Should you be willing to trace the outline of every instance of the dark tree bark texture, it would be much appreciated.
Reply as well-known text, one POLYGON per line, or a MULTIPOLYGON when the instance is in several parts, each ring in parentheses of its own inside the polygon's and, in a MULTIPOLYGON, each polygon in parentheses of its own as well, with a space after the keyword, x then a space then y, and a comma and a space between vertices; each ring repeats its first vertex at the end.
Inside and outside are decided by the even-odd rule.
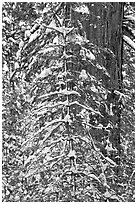
MULTIPOLYGON (((114 90, 118 90, 122 93, 122 56, 123 50, 122 29, 122 25, 124 9, 124 3, 118 2, 104 2, 96 3, 98 2, 92 3, 88 3, 88 6, 90 11, 90 15, 89 19, 84 22, 83 21, 84 30, 86 31, 87 37, 88 40, 95 45, 100 49, 100 53, 98 57, 97 61, 105 67, 110 75, 110 79, 105 76, 104 75, 103 77, 101 73, 98 74, 96 70, 96 76, 103 79, 103 80, 105 87, 113 93, 114 90)), ((120 149, 120 143, 121 121, 121 108, 120 110, 118 106, 117 114, 118 112, 118 119, 117 123, 118 125, 118 129, 113 129, 111 139, 112 137, 113 142, 117 148, 119 152, 119 156, 121 152, 120 149)))
POLYGON ((122 80, 122 73, 121 75, 122 67, 122 46, 123 48, 122 41, 122 31, 123 9, 123 3, 119 2, 100 2, 96 3, 92 2, 94 3, 88 3, 88 5, 90 12, 90 18, 88 21, 84 22, 85 28, 87 34, 87 38, 94 44, 98 46, 106 49, 106 53, 104 53, 106 57, 106 58, 102 57, 100 60, 104 65, 107 69, 110 74, 111 78, 111 84, 109 88, 120 88, 121 90, 122 80), (110 53, 107 49, 109 49, 114 53, 115 57, 110 53))

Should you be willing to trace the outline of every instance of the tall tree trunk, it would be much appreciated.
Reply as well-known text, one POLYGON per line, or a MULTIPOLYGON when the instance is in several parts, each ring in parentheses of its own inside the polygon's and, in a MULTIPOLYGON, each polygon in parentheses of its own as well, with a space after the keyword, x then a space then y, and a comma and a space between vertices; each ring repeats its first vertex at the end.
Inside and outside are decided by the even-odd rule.
MULTIPOLYGON (((92 2, 94 3, 88 3, 88 5, 90 12, 90 18, 84 22, 83 23, 84 28, 86 32, 88 40, 94 44, 96 45, 103 50, 103 55, 100 55, 98 60, 99 60, 102 65, 106 68, 110 75, 110 82, 108 82, 108 80, 104 78, 104 83, 106 87, 107 88, 111 91, 116 89, 122 92, 122 55, 123 51, 122 28, 123 13, 124 4, 119 2, 113 3, 115 2, 97 3, 92 2)), ((121 121, 121 108, 118 107, 118 122, 117 120, 118 127, 118 131, 113 130, 116 132, 112 137, 115 138, 115 134, 117 134, 117 138, 115 142, 115 144, 120 153, 120 143, 121 121)))
POLYGON ((85 29, 87 34, 87 38, 94 44, 100 47, 109 49, 114 53, 115 57, 108 52, 108 54, 106 51, 106 59, 103 57, 100 59, 103 63, 107 69, 111 76, 111 84, 112 88, 120 88, 121 90, 122 76, 121 72, 122 70, 122 46, 123 48, 122 41, 122 30, 123 10, 123 3, 116 2, 116 3, 112 2, 104 3, 97 3, 92 2, 94 3, 88 3, 88 5, 90 12, 90 19, 85 23, 84 21, 85 29))

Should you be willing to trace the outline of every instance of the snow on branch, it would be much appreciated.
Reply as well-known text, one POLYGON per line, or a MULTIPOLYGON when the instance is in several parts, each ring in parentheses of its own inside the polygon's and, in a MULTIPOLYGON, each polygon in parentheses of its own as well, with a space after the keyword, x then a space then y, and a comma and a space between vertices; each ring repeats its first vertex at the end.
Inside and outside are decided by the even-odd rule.
POLYGON ((124 35, 123 34, 123 38, 124 42, 128 44, 131 48, 135 50, 135 44, 128 36, 124 35))
POLYGON ((90 127, 97 129, 102 130, 103 126, 104 125, 100 126, 102 125, 98 126, 94 126, 88 123, 84 122, 81 122, 84 124, 90 127))
POLYGON ((35 113, 37 113, 38 111, 38 116, 39 115, 45 113, 43 112, 39 112, 40 111, 46 108, 54 108, 58 106, 67 106, 68 105, 68 101, 63 101, 65 102, 59 102, 52 105, 48 105, 42 106, 37 109, 35 113))
MULTIPOLYGON (((35 156, 37 156, 37 160, 40 159, 40 158, 44 153, 46 157, 47 155, 49 160, 49 158, 48 154, 50 153, 50 149, 52 145, 55 145, 61 141, 66 139, 63 139, 63 136, 62 139, 57 140, 57 141, 50 144, 50 146, 46 146, 46 148, 43 144, 42 148, 37 151, 37 155, 35 156)), ((64 147, 61 153, 61 156, 65 150, 65 145, 62 147, 64 147)))
POLYGON ((62 124, 60 123, 58 124, 51 129, 51 127, 49 132, 48 130, 48 133, 45 137, 42 142, 44 143, 50 136, 54 130, 55 130, 62 124))
POLYGON ((92 145, 94 150, 97 152, 99 152, 101 150, 97 148, 91 135, 89 131, 90 130, 87 130, 89 138, 90 142, 91 140, 91 145, 92 145))
POLYGON ((67 28, 63 26, 62 27, 58 27, 54 26, 55 27, 45 26, 46 28, 54 30, 58 32, 59 33, 61 33, 64 37, 65 39, 66 35, 67 35, 73 31, 74 27, 70 28, 67 28))
POLYGON ((94 110, 90 107, 88 107, 79 103, 80 102, 75 101, 69 104, 71 105, 75 104, 79 106, 80 106, 85 109, 95 113, 96 114, 97 114, 103 117, 100 112, 94 110))
POLYGON ((80 13, 84 14, 88 14, 89 16, 90 13, 88 8, 89 7, 83 4, 80 5, 75 8, 73 8, 74 11, 80 13))
POLYGON ((39 54, 44 53, 44 54, 49 52, 49 53, 55 50, 56 48, 61 47, 63 46, 60 44, 56 45, 58 44, 54 45, 56 44, 50 44, 48 45, 47 45, 42 49, 38 52, 39 54))
POLYGON ((121 92, 116 90, 113 92, 118 95, 119 95, 120 99, 119 97, 120 100, 123 96, 123 98, 128 98, 129 100, 129 97, 121 92))
POLYGON ((72 94, 76 95, 81 96, 78 92, 74 91, 69 91, 65 89, 64 90, 52 92, 51 93, 40 96, 39 99, 44 98, 46 98, 50 96, 58 94, 65 95, 72 95, 72 94))
MULTIPOLYGON (((22 145, 22 147, 26 146, 28 142, 32 141, 33 139, 34 141, 34 137, 41 133, 44 129, 46 131, 48 130, 44 127, 43 127, 38 131, 30 138, 25 141, 22 145)), ((55 129, 61 125, 61 123, 59 123, 51 129, 50 127, 50 130, 44 139, 43 142, 48 139, 48 138, 52 133, 55 129)))
MULTIPOLYGON (((76 138, 80 140, 81 141, 85 142, 87 146, 91 147, 92 149, 92 145, 90 143, 90 138, 89 138, 86 136, 82 136, 84 135, 80 136, 77 136, 73 137, 73 139, 76 138)), ((95 146, 96 150, 98 149, 96 148, 95 146)), ((95 149, 94 148, 94 150, 95 150, 95 149)), ((98 150, 99 152, 99 149, 98 150)))
MULTIPOLYGON (((65 151, 65 147, 67 142, 67 139, 62 137, 58 139, 59 140, 54 141, 47 147, 43 146, 37 153, 37 157, 38 155, 39 157, 44 153, 49 152, 50 148, 57 144, 58 143, 63 141, 64 143, 62 146, 61 156, 65 151), (42 151, 45 150, 44 152, 42 151)), ((51 130, 49 134, 46 136, 42 142, 43 144, 44 142, 44 141, 48 139, 48 138, 51 134, 51 132, 54 132, 52 131, 56 129, 54 127, 53 130, 51 130)), ((59 125, 56 126, 56 127, 57 128, 59 125)))
POLYGON ((65 121, 61 120, 62 119, 56 119, 54 120, 50 121, 52 122, 47 122, 46 125, 39 130, 34 134, 34 136, 39 134, 40 133, 44 130, 46 130, 46 128, 57 123, 61 123, 60 124, 65 121))
POLYGON ((43 164, 44 165, 48 163, 49 162, 54 162, 52 161, 57 160, 56 162, 59 160, 57 159, 61 159, 67 155, 64 153, 61 155, 57 156, 53 158, 52 157, 48 158, 47 159, 43 164))
POLYGON ((47 163, 50 162, 54 162, 54 164, 58 162, 58 160, 63 158, 63 157, 67 155, 64 154, 57 156, 53 158, 48 156, 47 157, 46 159, 45 157, 45 162, 42 164, 38 163, 38 158, 35 158, 34 161, 32 161, 29 166, 30 167, 32 168, 29 168, 29 169, 25 175, 26 178, 31 177, 33 175, 37 174, 39 170, 45 166, 47 167, 47 163), (38 166, 37 168, 36 165, 34 169, 33 163, 34 165, 37 161, 38 166), (56 160, 55 162, 53 161, 56 160))
POLYGON ((128 16, 124 16, 124 18, 130 21, 136 22, 135 21, 135 17, 131 15, 126 15, 128 16))

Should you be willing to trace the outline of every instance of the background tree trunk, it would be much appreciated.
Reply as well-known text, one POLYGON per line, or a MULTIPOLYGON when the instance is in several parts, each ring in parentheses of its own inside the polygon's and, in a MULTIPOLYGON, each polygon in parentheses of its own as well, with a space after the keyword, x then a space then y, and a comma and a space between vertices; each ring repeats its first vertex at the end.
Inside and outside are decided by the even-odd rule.
MULTIPOLYGON (((86 31, 87 39, 95 45, 100 48, 103 53, 99 55, 98 62, 104 66, 107 70, 110 75, 110 81, 106 76, 102 76, 101 72, 99 78, 102 78, 105 86, 108 90, 112 91, 113 90, 120 90, 122 93, 122 60, 123 48, 122 29, 122 25, 124 9, 124 4, 119 2, 113 3, 115 2, 97 3, 92 2, 94 3, 88 3, 88 5, 90 13, 90 18, 84 22, 83 21, 84 30, 86 31)), ((114 143, 119 152, 119 156, 121 154, 120 149, 120 144, 121 122, 121 110, 118 105, 117 109, 118 115, 118 120, 117 122, 118 126, 118 130, 113 130, 112 132, 112 136, 111 136, 114 143)), ((113 101, 116 99, 112 99, 113 101)), ((109 100, 108 103, 110 103, 109 100)))
POLYGON ((114 53, 115 57, 112 57, 112 55, 106 52, 106 60, 104 57, 100 58, 100 61, 104 64, 111 76, 111 88, 118 88, 118 86, 121 90, 122 72, 122 46, 123 48, 122 41, 122 30, 123 10, 124 5, 123 3, 115 2, 117 3, 112 2, 104 3, 99 3, 95 2, 97 3, 88 3, 88 5, 90 12, 90 19, 83 23, 87 36, 88 39, 94 44, 100 47, 109 49, 114 53))

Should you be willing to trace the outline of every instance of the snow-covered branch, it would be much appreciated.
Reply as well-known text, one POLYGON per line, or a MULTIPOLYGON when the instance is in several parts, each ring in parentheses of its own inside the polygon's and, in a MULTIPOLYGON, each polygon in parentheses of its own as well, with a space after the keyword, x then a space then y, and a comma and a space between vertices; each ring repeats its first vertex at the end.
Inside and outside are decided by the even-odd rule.
POLYGON ((41 133, 41 132, 45 130, 46 131, 48 131, 48 133, 44 139, 43 138, 43 142, 48 139, 48 138, 52 133, 55 129, 61 125, 61 123, 59 123, 51 129, 51 127, 49 132, 45 127, 43 127, 38 131, 31 137, 25 141, 22 145, 23 149, 25 145, 26 147, 27 143, 28 143, 33 140, 34 140, 34 137, 41 133))
POLYGON ((76 95, 81 96, 78 92, 74 91, 69 91, 65 89, 64 90, 52 92, 51 93, 40 96, 39 99, 50 97, 50 96, 58 94, 65 95, 76 95))
POLYGON ((123 17, 126 18, 124 19, 135 22, 135 17, 132 15, 127 15, 123 17))
POLYGON ((63 35, 64 39, 66 36, 67 35, 73 31, 74 27, 70 28, 65 27, 61 26, 63 27, 55 27, 57 26, 52 27, 44 25, 45 27, 49 29, 54 30, 63 35))
POLYGON ((52 122, 47 122, 44 127, 43 127, 38 131, 34 134, 34 136, 39 134, 40 133, 44 130, 46 130, 47 127, 48 129, 48 127, 57 123, 62 124, 60 123, 65 122, 61 119, 56 119, 54 120, 50 121, 52 122))
POLYGON ((90 107, 88 107, 79 103, 78 101, 75 101, 71 103, 68 105, 72 105, 75 104, 82 107, 83 108, 94 113, 99 115, 103 117, 100 112, 96 111, 90 107))
POLYGON ((123 34, 123 39, 125 43, 126 43, 132 48, 135 50, 135 44, 128 36, 124 35, 123 34))
POLYGON ((35 112, 36 114, 38 112, 38 115, 43 114, 43 112, 42 113, 38 111, 41 111, 44 109, 50 108, 54 108, 60 106, 67 106, 68 105, 68 101, 63 101, 65 102, 59 102, 52 105, 44 105, 38 108, 35 112))

